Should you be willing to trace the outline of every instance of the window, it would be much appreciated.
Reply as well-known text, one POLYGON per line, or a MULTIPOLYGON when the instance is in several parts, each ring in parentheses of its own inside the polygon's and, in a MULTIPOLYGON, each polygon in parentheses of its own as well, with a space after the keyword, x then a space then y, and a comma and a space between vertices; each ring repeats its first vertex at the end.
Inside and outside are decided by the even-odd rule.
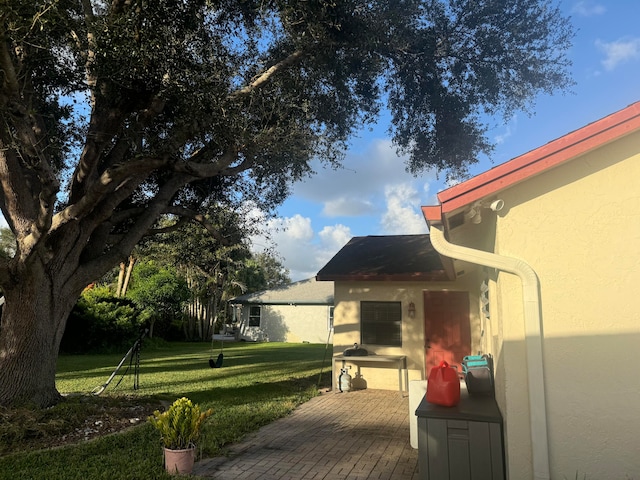
POLYGON ((248 327, 260 327, 261 315, 261 307, 259 306, 250 306, 249 311, 248 327))
POLYGON ((401 302, 361 302, 361 343, 364 345, 375 345, 402 346, 402 328, 401 319, 402 315, 401 302))
POLYGON ((334 323, 334 307, 332 306, 329 307, 328 318, 328 330, 329 330, 333 329, 334 323))

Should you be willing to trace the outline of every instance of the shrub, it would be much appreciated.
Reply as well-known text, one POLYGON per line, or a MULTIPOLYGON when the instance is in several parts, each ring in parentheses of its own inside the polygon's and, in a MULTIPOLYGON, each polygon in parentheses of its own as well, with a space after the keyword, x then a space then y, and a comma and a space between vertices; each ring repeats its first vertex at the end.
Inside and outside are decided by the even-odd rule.
POLYGON ((105 352, 125 349, 136 339, 139 334, 143 321, 139 310, 133 301, 123 298, 115 298, 107 287, 95 287, 84 291, 71 313, 68 319, 61 345, 61 351, 67 353, 105 352))

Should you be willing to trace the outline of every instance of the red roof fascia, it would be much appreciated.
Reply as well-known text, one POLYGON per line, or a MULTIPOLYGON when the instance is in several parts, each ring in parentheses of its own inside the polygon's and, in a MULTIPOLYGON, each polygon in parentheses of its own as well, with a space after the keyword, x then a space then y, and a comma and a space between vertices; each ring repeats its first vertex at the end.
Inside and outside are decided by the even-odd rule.
POLYGON ((432 223, 440 224, 442 220, 442 209, 441 205, 437 205, 433 206, 425 206, 421 207, 422 209, 423 215, 430 226, 432 223))
MULTIPOLYGON (((640 128, 640 101, 621 110, 555 140, 545 145, 506 162, 453 187, 438 193, 441 211, 440 215, 448 213, 491 195, 579 156, 630 133, 640 128)), ((436 207, 422 207, 426 219, 435 221, 436 207)))

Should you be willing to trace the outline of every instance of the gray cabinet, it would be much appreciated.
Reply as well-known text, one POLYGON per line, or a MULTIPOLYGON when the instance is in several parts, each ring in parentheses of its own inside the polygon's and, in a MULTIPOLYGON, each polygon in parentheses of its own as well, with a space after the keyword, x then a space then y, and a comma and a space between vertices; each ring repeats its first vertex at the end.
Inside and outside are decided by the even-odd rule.
POLYGON ((415 412, 418 420, 419 479, 424 480, 505 480, 502 416, 493 397, 470 397, 463 388, 460 403, 454 407, 444 407, 428 403, 424 398, 415 412))

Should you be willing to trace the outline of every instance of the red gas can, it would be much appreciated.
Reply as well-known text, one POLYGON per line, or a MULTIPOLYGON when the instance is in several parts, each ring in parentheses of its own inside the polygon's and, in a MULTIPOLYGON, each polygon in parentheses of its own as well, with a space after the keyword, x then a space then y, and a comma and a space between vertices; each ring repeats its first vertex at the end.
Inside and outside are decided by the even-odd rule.
POLYGON ((457 371, 445 361, 441 361, 440 366, 433 367, 429 373, 427 386, 426 399, 429 403, 450 407, 458 404, 460 400, 460 382, 457 371))

